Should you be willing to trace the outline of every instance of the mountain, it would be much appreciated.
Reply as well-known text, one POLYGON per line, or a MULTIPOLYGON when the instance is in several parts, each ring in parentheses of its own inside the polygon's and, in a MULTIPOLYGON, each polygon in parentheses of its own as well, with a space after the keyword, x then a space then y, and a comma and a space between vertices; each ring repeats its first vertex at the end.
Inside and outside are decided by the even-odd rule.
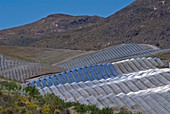
POLYGON ((47 17, 33 23, 19 27, 3 30, 0 31, 0 45, 13 45, 24 46, 45 47, 65 49, 72 49, 91 50, 95 50, 118 44, 125 43, 132 43, 134 42, 139 43, 143 43, 152 44, 161 47, 165 47, 163 48, 169 47, 170 41, 170 0, 137 0, 131 4, 123 9, 112 15, 106 18, 95 16, 73 16, 61 14, 54 14, 47 16, 47 17))
MULTIPOLYGON (((3 45, 10 45, 29 46, 40 41, 41 42, 47 40, 49 40, 55 43, 56 42, 58 42, 54 45, 56 45, 60 44, 62 40, 60 41, 58 41, 58 38, 52 35, 58 35, 67 33, 71 31, 78 30, 82 28, 90 26, 103 19, 101 17, 93 16, 73 16, 62 14, 52 14, 44 18, 33 23, 22 26, 9 29, 0 31, 0 37, 1 41, 0 44, 3 45)), ((48 47, 48 44, 47 46, 44 44, 39 44, 43 47, 48 47)), ((52 45, 48 43, 50 47, 52 45)))

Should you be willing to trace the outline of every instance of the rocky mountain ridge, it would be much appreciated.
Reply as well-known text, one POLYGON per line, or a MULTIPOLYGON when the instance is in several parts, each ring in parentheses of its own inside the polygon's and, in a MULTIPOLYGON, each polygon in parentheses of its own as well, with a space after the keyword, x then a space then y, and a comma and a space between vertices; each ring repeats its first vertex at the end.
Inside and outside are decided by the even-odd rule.
POLYGON ((152 44, 161 47, 165 47, 163 48, 169 47, 170 39, 170 0, 136 0, 136 1, 114 14, 106 18, 95 16, 73 16, 62 14, 53 14, 46 17, 40 20, 30 24, 22 26, 0 31, 0 45, 11 45, 24 46, 43 47, 47 47, 61 49, 65 49, 88 50, 96 50, 101 49, 106 47, 123 43, 143 43, 152 44))

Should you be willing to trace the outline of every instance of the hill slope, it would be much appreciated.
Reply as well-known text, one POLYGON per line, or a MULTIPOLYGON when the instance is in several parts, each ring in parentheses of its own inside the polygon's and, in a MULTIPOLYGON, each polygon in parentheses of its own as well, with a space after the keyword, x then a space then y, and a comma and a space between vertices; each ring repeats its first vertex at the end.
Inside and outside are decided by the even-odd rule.
POLYGON ((106 18, 103 18, 95 16, 72 16, 60 14, 49 15, 49 16, 31 24, 23 26, 5 30, 0 31, 0 40, 1 38, 0 45, 13 45, 26 46, 45 47, 65 49, 69 49, 94 50, 104 48, 113 45, 124 43, 134 43, 132 42, 141 43, 147 43, 155 45, 162 47, 169 47, 170 39, 169 41, 170 35, 170 0, 136 0, 135 2, 116 13, 106 18))

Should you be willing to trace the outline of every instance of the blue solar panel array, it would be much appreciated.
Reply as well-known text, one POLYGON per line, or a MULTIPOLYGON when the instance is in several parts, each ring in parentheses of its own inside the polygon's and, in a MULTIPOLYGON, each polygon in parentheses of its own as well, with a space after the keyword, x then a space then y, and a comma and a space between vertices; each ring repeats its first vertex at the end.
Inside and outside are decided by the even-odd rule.
POLYGON ((77 83, 81 81, 83 82, 87 81, 91 81, 96 80, 105 79, 117 76, 119 75, 117 71, 115 69, 111 63, 107 64, 100 64, 96 65, 88 66, 83 67, 72 70, 68 70, 68 71, 46 77, 28 82, 25 84, 29 85, 41 87, 43 87, 55 85, 55 86, 61 84, 77 82, 77 83))

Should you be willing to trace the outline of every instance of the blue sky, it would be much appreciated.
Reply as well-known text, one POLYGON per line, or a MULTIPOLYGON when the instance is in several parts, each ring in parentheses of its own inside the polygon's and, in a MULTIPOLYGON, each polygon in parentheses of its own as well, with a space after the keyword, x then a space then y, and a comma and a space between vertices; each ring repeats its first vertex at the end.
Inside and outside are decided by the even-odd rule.
POLYGON ((59 13, 74 15, 97 15, 99 16, 106 17, 112 14, 126 6, 133 2, 135 0, 0 0, 0 30, 13 27, 22 25, 30 23, 45 17, 50 14, 59 13))

